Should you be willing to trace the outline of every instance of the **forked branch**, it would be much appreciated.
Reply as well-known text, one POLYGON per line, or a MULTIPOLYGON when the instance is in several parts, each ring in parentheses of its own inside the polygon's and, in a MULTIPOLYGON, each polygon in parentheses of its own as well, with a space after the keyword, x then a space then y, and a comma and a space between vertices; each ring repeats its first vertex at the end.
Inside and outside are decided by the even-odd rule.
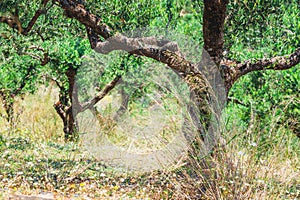
POLYGON ((22 24, 17 11, 12 15, 14 16, 1 16, 0 18, 0 22, 2 23, 6 23, 10 27, 14 29, 17 29, 19 33, 23 35, 27 35, 29 33, 39 17, 44 13, 45 13, 45 8, 49 0, 43 0, 41 8, 38 9, 28 24, 27 27, 24 28, 22 24))
POLYGON ((109 27, 105 24, 104 24, 102 19, 86 10, 83 5, 71 0, 58 0, 59 4, 64 10, 67 16, 73 18, 77 19, 78 21, 86 26, 87 31, 92 48, 101 53, 108 53, 115 50, 123 50, 133 54, 149 57, 166 64, 174 70, 185 75, 191 73, 199 73, 196 66, 192 63, 183 58, 180 53, 177 44, 166 40, 159 40, 154 37, 136 38, 131 38, 118 34, 112 37, 112 34, 109 27), (97 38, 96 34, 102 36, 106 41, 102 42, 97 38))

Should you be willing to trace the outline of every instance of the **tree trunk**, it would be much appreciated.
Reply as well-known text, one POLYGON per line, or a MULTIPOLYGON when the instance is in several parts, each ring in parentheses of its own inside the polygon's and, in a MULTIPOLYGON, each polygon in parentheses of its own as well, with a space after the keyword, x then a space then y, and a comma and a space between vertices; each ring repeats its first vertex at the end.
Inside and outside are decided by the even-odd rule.
POLYGON ((224 39, 223 41, 224 33, 224 25, 226 14, 226 7, 228 3, 228 0, 204 0, 204 4, 203 25, 204 49, 207 51, 211 58, 217 66, 219 66, 222 58, 224 39))
POLYGON ((76 140, 77 136, 77 128, 75 119, 76 117, 72 111, 72 109, 69 109, 66 113, 66 117, 64 125, 65 140, 68 141, 72 141, 76 140))
POLYGON ((3 97, 3 106, 5 110, 6 114, 6 119, 9 124, 10 128, 10 130, 14 130, 13 129, 15 125, 14 116, 14 99, 9 97, 3 97))
POLYGON ((113 118, 116 122, 117 121, 121 118, 128 108, 128 104, 130 99, 130 95, 125 92, 124 88, 122 88, 121 91, 121 104, 120 108, 117 111, 113 118))
POLYGON ((77 137, 76 115, 79 113, 77 111, 79 106, 77 89, 75 86, 75 81, 77 70, 72 67, 69 67, 66 72, 66 75, 68 79, 68 83, 69 85, 67 91, 66 91, 64 87, 60 86, 60 93, 59 100, 55 105, 54 103, 54 108, 61 118, 63 122, 64 127, 63 129, 64 133, 65 141, 74 141, 77 137))

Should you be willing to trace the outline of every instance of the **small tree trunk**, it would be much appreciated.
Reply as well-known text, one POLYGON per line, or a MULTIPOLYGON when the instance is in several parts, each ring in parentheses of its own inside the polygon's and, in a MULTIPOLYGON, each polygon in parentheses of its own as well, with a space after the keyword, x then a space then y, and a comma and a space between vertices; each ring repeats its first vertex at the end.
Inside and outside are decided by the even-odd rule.
POLYGON ((14 116, 14 103, 15 101, 12 95, 8 93, 1 92, 0 95, 2 100, 4 111, 5 109, 6 115, 6 119, 9 124, 10 128, 10 130, 14 130, 13 129, 15 125, 14 116))
POLYGON ((72 111, 72 109, 69 109, 66 113, 66 119, 65 117, 64 127, 65 141, 72 141, 76 140, 77 136, 77 128, 75 120, 76 117, 72 111))
POLYGON ((71 106, 69 107, 68 108, 59 101, 55 104, 54 103, 54 107, 56 111, 62 120, 63 122, 63 130, 65 138, 65 141, 74 141, 77 137, 76 119, 76 115, 73 111, 71 106))
POLYGON ((54 103, 54 107, 56 111, 59 115, 63 122, 64 127, 63 129, 65 137, 65 141, 73 141, 77 138, 77 134, 76 117, 77 113, 76 111, 79 105, 77 89, 75 86, 75 79, 77 71, 77 70, 70 66, 66 72, 66 77, 67 75, 69 85, 67 90, 66 91, 64 87, 60 87, 60 94, 59 99, 60 99, 55 105, 54 103))
POLYGON ((77 137, 77 127, 76 123, 77 109, 79 105, 78 95, 78 91, 76 87, 75 86, 75 80, 77 72, 77 71, 75 68, 71 67, 69 67, 66 73, 68 79, 69 85, 68 95, 70 103, 70 107, 66 110, 66 125, 65 140, 70 141, 72 141, 76 139, 77 137))
POLYGON ((122 88, 121 91, 121 96, 122 100, 120 108, 119 108, 113 118, 116 121, 118 121, 126 111, 128 109, 128 105, 130 97, 130 95, 125 92, 124 88, 122 88))
POLYGON ((9 98, 5 98, 3 101, 4 108, 7 116, 6 119, 10 126, 10 130, 13 130, 15 124, 14 119, 14 99, 9 98))

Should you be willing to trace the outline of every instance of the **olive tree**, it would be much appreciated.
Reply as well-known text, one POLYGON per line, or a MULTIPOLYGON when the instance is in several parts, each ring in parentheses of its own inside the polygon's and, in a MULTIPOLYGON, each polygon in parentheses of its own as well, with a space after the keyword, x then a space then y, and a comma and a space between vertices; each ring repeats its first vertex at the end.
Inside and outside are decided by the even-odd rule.
MULTIPOLYGON (((130 21, 130 16, 124 7, 117 12, 122 12, 113 24, 113 20, 107 20, 110 12, 105 12, 105 8, 110 8, 114 2, 107 3, 99 2, 89 2, 70 0, 55 0, 51 1, 43 0, 42 3, 35 1, 30 4, 41 5, 37 10, 32 18, 26 15, 22 16, 18 16, 18 1, 12 1, 16 3, 10 6, 13 11, 7 14, 1 16, 0 21, 23 35, 28 35, 39 17, 47 11, 55 8, 63 12, 56 11, 65 18, 71 19, 73 23, 77 23, 79 28, 70 31, 74 32, 82 37, 88 37, 90 44, 90 48, 101 54, 107 54, 113 51, 121 50, 133 55, 150 58, 165 64, 174 71, 186 82, 193 94, 193 98, 204 120, 209 119, 212 112, 208 102, 213 98, 212 91, 206 76, 197 63, 194 63, 183 56, 175 42, 154 37, 137 37, 133 38, 120 34, 115 30, 135 28, 126 24, 126 20, 130 21), (22 22, 21 18, 28 23, 27 28, 22 22), (94 9, 99 12, 94 13, 94 9)), ((252 72, 270 70, 286 70, 296 66, 300 61, 300 54, 299 41, 295 44, 294 51, 285 55, 278 55, 273 57, 250 60, 245 60, 229 59, 227 51, 231 49, 224 45, 225 24, 234 17, 235 13, 228 13, 227 9, 230 0, 205 0, 202 2, 196 1, 203 10, 203 13, 201 21, 203 38, 199 38, 199 41, 203 41, 204 50, 202 54, 201 65, 208 69, 213 68, 215 65, 222 77, 226 95, 226 98, 234 84, 242 77, 252 72)), ((94 106, 114 85, 117 79, 114 79, 100 94, 84 104, 77 102, 76 107, 79 112, 94 106)), ((63 107, 59 102, 55 105, 57 110, 63 107)), ((59 26, 52 26, 56 31, 60 31, 59 26)), ((130 25, 141 22, 142 15, 139 22, 133 21, 130 25)), ((172 16, 169 14, 167 18, 171 20, 172 16)), ((148 4, 143 0, 140 4, 148 4)), ((158 10, 149 11, 145 13, 155 12, 158 10)), ((227 34, 226 38, 231 38, 227 34)), ((200 127, 199 132, 203 131, 200 127)), ((48 25, 45 25, 45 31, 48 25)), ((195 119, 200 116, 194 116, 195 119)), ((67 109, 71 109, 70 105, 67 109)))

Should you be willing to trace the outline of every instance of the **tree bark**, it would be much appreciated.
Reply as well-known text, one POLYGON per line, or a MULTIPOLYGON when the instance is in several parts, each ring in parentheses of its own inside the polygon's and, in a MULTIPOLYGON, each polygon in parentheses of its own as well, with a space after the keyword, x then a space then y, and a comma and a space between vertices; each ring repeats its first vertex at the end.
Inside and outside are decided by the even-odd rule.
POLYGON ((218 66, 219 66, 222 58, 224 39, 223 41, 224 35, 224 25, 226 14, 226 7, 229 2, 228 0, 204 0, 203 26, 204 49, 207 51, 210 56, 211 60, 218 66))
POLYGON ((118 110, 117 110, 115 115, 113 117, 114 120, 117 121, 121 118, 126 111, 127 111, 130 98, 130 95, 125 92, 124 88, 122 88, 121 91, 121 105, 118 110))
POLYGON ((77 89, 75 86, 75 81, 77 70, 72 67, 72 66, 67 69, 66 74, 68 81, 69 86, 67 92, 65 92, 65 88, 59 85, 60 89, 60 92, 59 101, 53 105, 56 111, 62 120, 64 125, 63 129, 64 133, 65 141, 73 141, 77 138, 76 116, 79 113, 75 111, 79 104, 78 99, 77 89))

